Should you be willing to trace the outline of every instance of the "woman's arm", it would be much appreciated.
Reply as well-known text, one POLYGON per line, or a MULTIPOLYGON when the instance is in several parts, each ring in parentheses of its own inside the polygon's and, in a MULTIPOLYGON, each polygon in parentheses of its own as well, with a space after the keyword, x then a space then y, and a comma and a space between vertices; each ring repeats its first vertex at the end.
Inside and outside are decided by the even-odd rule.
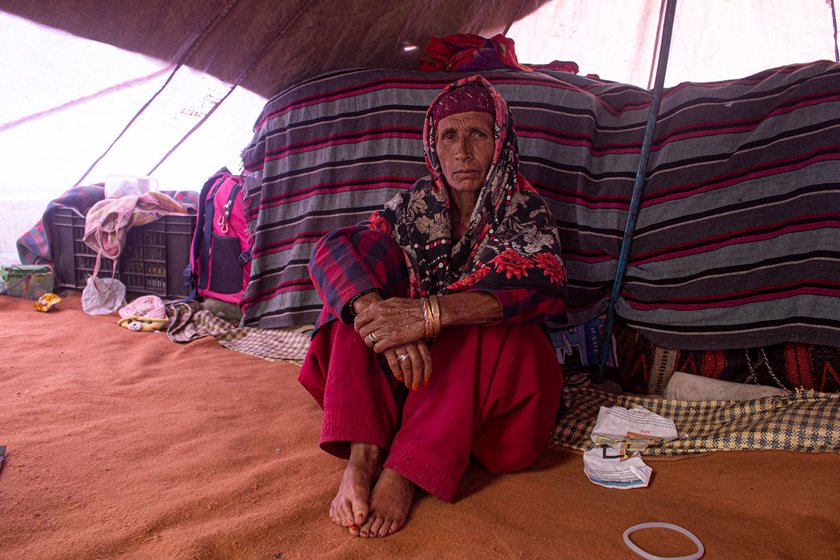
MULTIPOLYGON (((384 299, 376 292, 366 294, 355 300, 353 307, 356 314, 355 329, 376 352, 383 352, 391 348, 424 339, 425 335, 425 321, 421 303, 419 299, 399 298, 384 299), (379 343, 370 339, 370 333, 379 343)), ((460 292, 437 297, 440 307, 441 327, 484 324, 496 321, 502 318, 502 306, 495 295, 484 292, 460 292)))
MULTIPOLYGON (((405 383, 407 387, 417 389, 421 383, 428 383, 432 373, 431 357, 425 337, 426 327, 422 304, 419 299, 403 298, 383 299, 376 291, 362 295, 353 302, 353 310, 356 315, 354 327, 367 346, 386 358, 396 378, 405 383)), ((505 322, 527 322, 542 318, 553 312, 562 312, 564 308, 563 301, 556 298, 540 298, 528 290, 508 290, 495 293, 479 291, 460 292, 437 296, 440 309, 441 328, 463 325, 474 325, 505 322)))
POLYGON ((460 325, 475 325, 491 323, 500 320, 502 316, 502 306, 497 297, 490 293, 478 292, 458 292, 438 297, 441 313, 441 327, 460 325))

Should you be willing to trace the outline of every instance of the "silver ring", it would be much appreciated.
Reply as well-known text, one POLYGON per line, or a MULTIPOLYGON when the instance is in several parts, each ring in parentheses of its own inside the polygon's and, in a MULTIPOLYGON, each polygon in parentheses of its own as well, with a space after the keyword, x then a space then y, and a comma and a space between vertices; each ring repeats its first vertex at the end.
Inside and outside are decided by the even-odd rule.
POLYGON ((409 358, 409 354, 405 353, 403 354, 402 354, 397 357, 398 361, 402 362, 409 358))
POLYGON ((368 334, 367 338, 369 339, 371 343, 375 344, 381 341, 380 340, 373 331, 368 334))

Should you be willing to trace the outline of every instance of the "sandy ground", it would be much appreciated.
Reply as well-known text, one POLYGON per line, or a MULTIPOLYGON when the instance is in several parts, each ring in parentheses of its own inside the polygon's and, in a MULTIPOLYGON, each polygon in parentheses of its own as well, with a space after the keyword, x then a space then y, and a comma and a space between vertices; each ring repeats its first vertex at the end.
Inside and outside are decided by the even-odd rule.
MULTIPOLYGON (((296 381, 298 366, 266 361, 229 351, 208 338, 180 346, 159 333, 134 333, 117 327, 116 316, 87 317, 80 309, 78 296, 68 297, 47 315, 33 310, 32 302, 0 296, 0 444, 9 447, 0 472, 0 559, 391 559, 396 558, 475 559, 639 558, 622 543, 622 531, 638 522, 665 521, 686 527, 701 539, 708 559, 840 558, 840 455, 774 452, 725 452, 677 460, 647 460, 655 472, 650 488, 626 491, 605 489, 587 481, 579 452, 548 449, 535 467, 521 473, 493 476, 474 465, 466 472, 454 505, 420 494, 405 529, 385 539, 369 540, 352 537, 329 521, 327 511, 344 465, 316 447, 322 413, 296 381)), ((661 556, 688 555, 695 549, 687 538, 657 529, 637 534, 636 543, 661 556)))

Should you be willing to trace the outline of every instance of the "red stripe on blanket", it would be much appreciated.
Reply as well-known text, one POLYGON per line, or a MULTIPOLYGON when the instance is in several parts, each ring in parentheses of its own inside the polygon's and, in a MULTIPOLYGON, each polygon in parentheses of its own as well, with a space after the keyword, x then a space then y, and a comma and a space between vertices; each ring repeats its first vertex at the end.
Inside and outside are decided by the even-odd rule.
POLYGON ((764 162, 760 165, 713 178, 707 181, 678 185, 668 189, 663 189, 649 195, 641 203, 642 208, 677 200, 684 199, 698 194, 728 187, 739 183, 779 174, 797 171, 819 162, 840 160, 840 145, 822 146, 818 151, 798 156, 774 161, 764 162))
POLYGON ((755 118, 727 121, 718 121, 700 122, 672 129, 665 138, 656 140, 652 147, 652 151, 658 151, 671 143, 687 139, 733 133, 742 133, 752 131, 765 122, 768 118, 787 114, 799 109, 824 103, 840 101, 840 94, 833 92, 826 92, 789 100, 778 108, 766 114, 755 118))
POLYGON ((642 303, 625 296, 623 296, 628 305, 638 310, 666 309, 677 310, 702 310, 733 307, 745 304, 780 300, 803 295, 811 295, 831 297, 840 297, 840 282, 814 281, 814 285, 801 285, 810 281, 806 280, 786 285, 771 285, 764 288, 759 292, 754 290, 739 292, 713 297, 708 296, 676 300, 663 299, 655 303, 642 303))
POLYGON ((399 188, 404 189, 410 187, 417 178, 399 177, 370 177, 361 182, 354 179, 346 181, 329 183, 321 183, 302 189, 286 192, 276 196, 263 199, 259 207, 260 209, 269 208, 309 198, 313 196, 327 193, 332 194, 344 192, 367 190, 375 190, 383 188, 399 188))
POLYGON ((253 252, 253 257, 262 257, 274 253, 289 249, 297 243, 304 242, 309 242, 313 243, 328 233, 328 231, 319 231, 315 232, 303 232, 291 238, 285 239, 269 244, 264 245, 257 251, 253 252))
POLYGON ((810 215, 806 221, 798 217, 793 219, 759 227, 733 231, 720 236, 707 238, 660 249, 646 253, 639 254, 631 259, 631 266, 639 266, 644 264, 711 252, 728 246, 752 243, 766 240, 793 233, 818 230, 824 228, 840 228, 840 214, 834 213, 810 215))
POLYGON ((261 301, 266 301, 279 294, 283 293, 315 289, 310 279, 306 279, 304 280, 300 280, 283 282, 275 288, 270 290, 264 290, 253 296, 242 300, 244 306, 246 304, 252 305, 261 301))
POLYGON ((581 134, 576 135, 565 132, 561 133, 555 129, 544 127, 533 127, 517 126, 517 135, 521 138, 530 138, 546 140, 564 146, 587 147, 592 155, 599 156, 617 154, 640 153, 641 149, 641 141, 623 144, 621 143, 607 144, 596 147, 593 144, 593 139, 592 135, 581 134))
POLYGON ((422 140, 422 128, 384 128, 361 131, 353 134, 330 136, 292 144, 281 150, 266 153, 262 162, 280 159, 289 155, 308 152, 334 146, 381 139, 403 139, 422 140))
MULTIPOLYGON (((259 120, 254 128, 256 130, 264 126, 265 122, 296 109, 323 103, 333 102, 341 99, 393 88, 406 89, 426 89, 439 90, 450 83, 452 79, 418 79, 401 78, 376 80, 334 90, 327 94, 320 93, 296 100, 276 109, 259 120)), ((506 76, 502 77, 488 73, 484 75, 494 86, 507 84, 544 86, 564 90, 580 92, 590 97, 609 113, 616 116, 627 110, 642 109, 650 107, 650 101, 615 108, 607 104, 598 96, 585 89, 555 80, 547 76, 543 79, 519 78, 506 76)))

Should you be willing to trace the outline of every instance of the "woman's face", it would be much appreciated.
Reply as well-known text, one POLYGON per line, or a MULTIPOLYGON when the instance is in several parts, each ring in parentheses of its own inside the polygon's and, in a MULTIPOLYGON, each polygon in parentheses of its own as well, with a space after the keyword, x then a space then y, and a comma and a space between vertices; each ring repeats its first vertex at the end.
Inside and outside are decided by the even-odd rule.
POLYGON ((434 146, 447 184, 453 191, 462 192, 478 191, 482 188, 490 166, 494 152, 493 118, 489 113, 470 111, 449 116, 439 120, 434 146))

